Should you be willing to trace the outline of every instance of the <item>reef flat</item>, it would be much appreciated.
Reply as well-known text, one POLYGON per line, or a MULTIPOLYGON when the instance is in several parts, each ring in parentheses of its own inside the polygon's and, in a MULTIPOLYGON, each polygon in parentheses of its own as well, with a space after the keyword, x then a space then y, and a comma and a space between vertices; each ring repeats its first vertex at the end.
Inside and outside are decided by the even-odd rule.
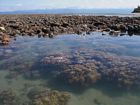
POLYGON ((22 36, 26 35, 33 36, 37 35, 41 37, 41 36, 46 37, 54 37, 55 35, 62 34, 71 34, 75 33, 78 34, 82 34, 82 32, 85 32, 86 34, 90 34, 90 32, 97 31, 97 30, 103 32, 108 32, 112 35, 117 35, 121 33, 128 33, 129 35, 138 34, 140 33, 140 18, 138 17, 126 17, 108 16, 110 17, 102 16, 82 16, 74 15, 70 16, 64 15, 0 15, 0 39, 2 44, 8 44, 10 40, 9 37, 14 37, 18 35, 22 35, 22 36))

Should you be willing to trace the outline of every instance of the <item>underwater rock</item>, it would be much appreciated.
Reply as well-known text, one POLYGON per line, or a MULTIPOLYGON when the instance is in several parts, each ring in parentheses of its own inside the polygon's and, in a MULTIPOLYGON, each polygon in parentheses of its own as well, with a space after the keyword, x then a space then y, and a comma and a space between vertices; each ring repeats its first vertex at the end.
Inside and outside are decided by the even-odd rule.
POLYGON ((62 54, 57 54, 53 55, 50 55, 43 58, 42 61, 44 64, 65 64, 69 63, 69 61, 67 57, 68 56, 66 56, 62 54))
POLYGON ((44 90, 40 89, 42 90, 31 90, 28 94, 28 95, 31 100, 31 101, 30 105, 67 105, 68 102, 70 98, 70 95, 68 93, 64 92, 54 91, 50 90, 46 89, 48 90, 44 90))
POLYGON ((140 59, 135 57, 127 56, 120 56, 113 54, 111 49, 112 49, 116 52, 120 49, 124 51, 126 50, 123 46, 119 46, 113 45, 108 44, 109 48, 105 46, 101 45, 99 45, 104 47, 104 49, 103 50, 97 49, 95 50, 87 48, 73 48, 73 49, 69 54, 65 53, 57 53, 49 55, 43 56, 43 58, 38 60, 37 64, 33 64, 33 62, 29 60, 30 58, 23 58, 18 56, 12 57, 2 62, 1 67, 3 69, 11 71, 14 71, 14 74, 10 74, 12 78, 13 77, 16 77, 15 74, 18 75, 24 74, 24 76, 31 77, 39 78, 43 77, 42 74, 47 71, 48 74, 48 71, 55 75, 52 76, 52 78, 61 79, 65 80, 65 82, 71 84, 71 85, 76 84, 86 86, 94 85, 96 83, 101 81, 108 82, 113 82, 117 85, 115 86, 129 87, 137 85, 140 85, 140 59))
POLYGON ((102 43, 100 44, 94 45, 96 46, 96 50, 99 51, 105 52, 114 53, 118 55, 121 55, 128 50, 127 49, 125 46, 114 44, 106 44, 106 45, 102 43), (124 52, 120 52, 120 50, 122 51, 124 52))
POLYGON ((1 91, 0 94, 0 103, 3 105, 19 105, 18 102, 16 94, 12 91, 10 90, 3 90, 5 91, 1 91))
POLYGON ((59 77, 67 81, 68 83, 73 84, 83 85, 86 86, 91 85, 97 82, 101 77, 101 76, 97 71, 95 65, 91 63, 92 64, 88 63, 90 64, 80 64, 82 65, 78 64, 74 65, 70 65, 66 68, 68 69, 66 69, 60 73, 59 77))
POLYGON ((0 37, 1 44, 4 45, 8 45, 10 42, 10 37, 8 35, 4 34, 3 33, 0 37))
POLYGON ((67 56, 63 55, 69 62, 65 63, 64 62, 58 63, 59 59, 58 61, 54 59, 54 61, 47 58, 49 64, 57 64, 62 67, 57 76, 57 78, 65 80, 66 83, 73 84, 84 85, 86 86, 91 85, 97 82, 99 81, 97 80, 114 82, 117 84, 115 85, 120 85, 126 87, 133 86, 138 84, 140 80, 138 77, 140 76, 140 71, 139 73, 140 65, 140 59, 133 57, 122 57, 115 55, 104 53, 106 52, 92 50, 90 49, 81 49, 83 48, 75 50, 71 53, 73 54, 67 58, 67 56))

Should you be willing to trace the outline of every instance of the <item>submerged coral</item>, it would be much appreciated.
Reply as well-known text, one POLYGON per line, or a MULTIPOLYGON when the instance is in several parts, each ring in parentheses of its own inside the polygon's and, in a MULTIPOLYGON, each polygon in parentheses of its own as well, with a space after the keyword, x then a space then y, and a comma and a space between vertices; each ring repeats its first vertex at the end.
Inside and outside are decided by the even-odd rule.
MULTIPOLYGON (((2 58, 5 60, 2 60, 0 65, 2 69, 9 70, 10 72, 8 77, 12 77, 12 78, 16 77, 21 74, 23 74, 25 78, 26 77, 31 78, 35 77, 36 78, 42 78, 46 75, 52 74, 51 77, 52 78, 54 77, 63 78, 64 81, 71 84, 78 84, 85 85, 85 86, 94 84, 99 81, 107 81, 116 83, 116 85, 126 86, 139 85, 140 85, 140 77, 139 79, 140 73, 139 71, 140 67, 140 59, 135 57, 127 56, 120 56, 113 54, 111 49, 112 49, 118 52, 122 52, 117 49, 125 50, 126 48, 122 46, 118 46, 110 44, 109 44, 103 48, 102 46, 98 48, 98 46, 94 48, 96 49, 84 48, 80 48, 74 47, 70 48, 71 52, 67 53, 67 52, 62 53, 59 52, 43 54, 38 57, 34 56, 33 57, 31 52, 30 54, 25 56, 23 53, 18 54, 20 55, 8 56, 10 51, 10 54, 12 50, 5 51, 9 53, 7 54, 4 52, 6 56, 6 57, 2 58)), ((30 48, 25 49, 30 51, 30 48)), ((7 50, 6 48, 4 51, 7 50)))
MULTIPOLYGON (((117 84, 116 85, 126 86, 139 85, 140 83, 140 77, 139 79, 140 73, 139 71, 140 67, 140 60, 139 58, 131 57, 123 57, 115 55, 104 53, 106 52, 97 51, 89 49, 75 49, 73 53, 72 51, 71 57, 64 59, 68 59, 68 61, 70 61, 65 64, 64 62, 59 65, 63 67, 64 68, 60 70, 58 74, 58 77, 61 78, 71 84, 76 83, 74 84, 89 85, 96 83, 96 81, 100 80, 107 81, 113 81, 117 84)), ((58 61, 54 59, 51 63, 49 59, 49 64, 56 64, 53 62, 57 62, 58 61)))
POLYGON ((88 64, 83 64, 69 65, 66 70, 65 70, 61 72, 59 77, 61 77, 63 79, 68 81, 69 83, 74 84, 87 85, 91 84, 96 83, 96 81, 100 79, 100 77, 101 77, 99 73, 97 72, 96 67, 94 63, 86 63, 88 64))
POLYGON ((7 35, 3 33, 1 34, 0 35, 0 41, 2 45, 8 45, 10 42, 10 37, 7 35))
POLYGON ((3 90, 5 91, 1 91, 0 94, 0 104, 5 105, 19 105, 18 102, 16 94, 11 90, 3 90))
POLYGON ((68 101, 70 97, 70 95, 69 94, 65 92, 61 92, 57 91, 48 90, 44 89, 46 90, 34 90, 36 91, 32 90, 30 91, 28 95, 31 100, 31 101, 30 105, 67 105, 68 101))
POLYGON ((0 92, 0 105, 67 105, 68 101, 69 101, 70 97, 69 93, 65 92, 60 92, 58 91, 41 88, 42 89, 38 88, 33 89, 35 88, 32 89, 30 90, 27 95, 29 99, 28 101, 23 103, 21 100, 22 100, 21 98, 17 97, 17 95, 11 90, 4 90, 0 92))
POLYGON ((43 58, 42 60, 44 64, 64 64, 69 63, 69 60, 66 55, 62 54, 57 54, 53 55, 50 55, 43 58))

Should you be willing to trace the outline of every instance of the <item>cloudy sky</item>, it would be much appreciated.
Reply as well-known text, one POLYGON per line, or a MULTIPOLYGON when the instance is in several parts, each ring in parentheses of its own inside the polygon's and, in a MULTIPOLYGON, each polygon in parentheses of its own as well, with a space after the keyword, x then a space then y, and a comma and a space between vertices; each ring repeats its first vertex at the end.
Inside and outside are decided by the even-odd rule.
POLYGON ((140 0, 0 0, 0 11, 5 11, 22 10, 38 9, 51 8, 133 8, 137 6, 139 3, 140 5, 140 0))

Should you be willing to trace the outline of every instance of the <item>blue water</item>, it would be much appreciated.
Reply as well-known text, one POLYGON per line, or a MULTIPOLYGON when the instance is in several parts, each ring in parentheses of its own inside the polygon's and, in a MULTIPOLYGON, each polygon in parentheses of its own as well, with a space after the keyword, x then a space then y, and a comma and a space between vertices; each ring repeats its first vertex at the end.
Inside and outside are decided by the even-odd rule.
POLYGON ((79 14, 88 15, 86 14, 91 15, 98 15, 96 16, 100 15, 98 16, 103 15, 115 15, 113 16, 122 15, 131 15, 131 14, 133 10, 133 8, 119 9, 103 9, 105 8, 101 9, 94 9, 96 8, 90 9, 83 9, 69 8, 66 8, 62 9, 45 9, 31 10, 27 10, 11 11, 1 11, 0 14, 79 14))

